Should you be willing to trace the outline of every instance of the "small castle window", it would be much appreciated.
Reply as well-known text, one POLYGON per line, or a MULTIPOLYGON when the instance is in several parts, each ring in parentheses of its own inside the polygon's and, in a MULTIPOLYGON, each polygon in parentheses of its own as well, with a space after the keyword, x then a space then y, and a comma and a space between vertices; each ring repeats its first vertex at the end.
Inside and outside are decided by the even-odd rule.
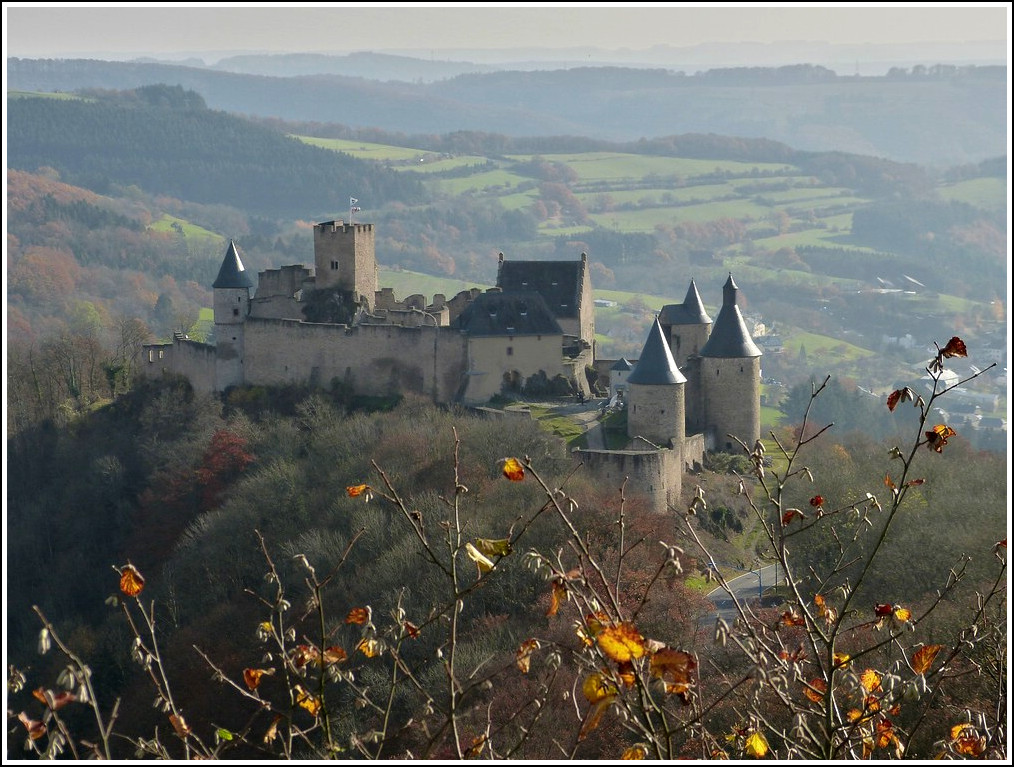
POLYGON ((158 357, 159 359, 163 359, 164 357, 164 350, 160 349, 158 353, 158 357))
POLYGON ((154 361, 154 350, 149 349, 148 354, 148 359, 149 363, 153 363, 154 361))
POLYGON ((506 349, 506 353, 508 357, 513 355, 513 347, 509 345, 506 349))
POLYGON ((515 331, 515 327, 511 326, 506 327, 506 332, 509 334, 513 334, 515 331))
POLYGON ((233 316, 239 316, 239 310, 238 308, 234 308, 233 311, 233 316))

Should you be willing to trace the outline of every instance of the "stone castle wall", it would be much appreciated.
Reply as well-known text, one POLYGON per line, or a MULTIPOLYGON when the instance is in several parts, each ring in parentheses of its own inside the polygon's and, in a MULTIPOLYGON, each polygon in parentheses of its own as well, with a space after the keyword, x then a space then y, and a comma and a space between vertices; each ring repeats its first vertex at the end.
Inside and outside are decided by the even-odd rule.
POLYGON ((674 450, 622 451, 585 450, 578 449, 573 452, 574 457, 583 463, 581 471, 587 472, 602 487, 615 489, 617 502, 619 498, 619 490, 626 479, 625 496, 638 496, 646 499, 650 510, 656 513, 663 513, 679 502, 683 465, 679 449, 674 450))
POLYGON ((211 392, 215 390, 216 365, 217 351, 215 346, 176 336, 173 343, 144 345, 139 373, 148 378, 156 378, 164 374, 181 375, 187 378, 196 392, 211 392))
POLYGON ((332 379, 350 383, 359 394, 380 394, 411 392, 433 398, 439 402, 450 402, 456 398, 464 378, 467 356, 466 338, 459 332, 430 326, 408 327, 377 325, 344 326, 250 317, 246 324, 245 351, 245 384, 276 385, 309 382, 322 386, 328 386, 332 379))

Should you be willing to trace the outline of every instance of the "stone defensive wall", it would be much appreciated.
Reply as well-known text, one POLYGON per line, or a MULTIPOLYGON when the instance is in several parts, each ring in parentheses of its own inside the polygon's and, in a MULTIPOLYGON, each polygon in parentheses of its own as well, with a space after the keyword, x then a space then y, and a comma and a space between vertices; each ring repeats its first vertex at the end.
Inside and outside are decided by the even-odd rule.
POLYGON ((619 490, 626 478, 625 494, 629 496, 638 495, 647 500, 650 509, 656 513, 665 513, 670 506, 678 503, 681 489, 682 463, 679 450, 662 449, 654 450, 629 450, 617 451, 574 449, 573 457, 583 463, 582 470, 592 476, 601 487, 615 488, 617 501, 619 497, 619 490))
POLYGON ((165 374, 175 374, 187 377, 195 391, 210 392, 215 390, 216 362, 216 347, 176 335, 173 343, 144 345, 140 372, 148 378, 155 378, 165 374))
POLYGON ((413 392, 444 403, 455 400, 462 383, 467 361, 467 338, 458 331, 430 326, 408 327, 384 325, 365 325, 353 326, 307 323, 294 320, 248 317, 245 324, 244 383, 255 385, 276 385, 309 382, 327 387, 333 379, 351 383, 357 393, 370 394, 413 392))

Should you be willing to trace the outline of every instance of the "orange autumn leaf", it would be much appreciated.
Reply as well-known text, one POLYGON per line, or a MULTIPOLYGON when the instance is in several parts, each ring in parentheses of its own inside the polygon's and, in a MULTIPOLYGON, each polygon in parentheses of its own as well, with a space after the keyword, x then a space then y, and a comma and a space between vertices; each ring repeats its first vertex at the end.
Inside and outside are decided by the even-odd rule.
POLYGON ((634 668, 632 663, 630 661, 619 663, 617 669, 617 675, 625 687, 630 688, 634 686, 636 680, 634 668))
POLYGON ((366 484, 359 484, 361 485, 350 486, 346 487, 346 492, 349 497, 357 497, 371 490, 370 486, 366 484))
POLYGON ((985 752, 986 744, 986 740, 984 736, 979 735, 974 727, 970 723, 965 723, 952 727, 951 732, 951 737, 955 750, 960 754, 966 756, 979 757, 985 752))
POLYGON ((321 708, 321 700, 298 684, 295 686, 296 698, 296 704, 308 711, 312 716, 317 717, 321 708))
POLYGON ((323 665, 329 665, 345 661, 348 657, 346 652, 341 646, 330 646, 323 651, 322 660, 323 665))
POLYGON ((505 459, 503 469, 503 475, 508 479, 512 481, 521 481, 524 477, 524 469, 520 462, 515 458, 512 457, 505 459))
POLYGON ((383 653, 383 644, 377 639, 370 639, 364 638, 357 644, 356 649, 363 653, 368 658, 373 658, 383 653))
POLYGON ((471 746, 465 753, 465 759, 473 759, 478 757, 484 749, 487 740, 486 735, 483 734, 473 739, 471 746))
POLYGON ((911 659, 911 663, 913 670, 916 674, 925 674, 931 666, 936 656, 943 646, 938 644, 926 645, 914 652, 911 659))
POLYGON ((840 668, 846 666, 850 662, 851 658, 848 654, 840 652, 835 652, 833 655, 833 663, 835 668, 840 668))
POLYGON ((551 584, 550 606, 546 612, 546 617, 551 617, 556 615, 560 606, 566 599, 567 592, 566 587, 560 580, 553 580, 551 584))
POLYGON ((256 690, 259 686, 262 676, 274 674, 274 669, 268 669, 246 668, 243 672, 244 681, 251 691, 256 690))
POLYGON ((868 692, 872 692, 876 690, 880 687, 882 679, 879 673, 872 669, 865 669, 860 676, 860 681, 862 685, 868 692))
POLYGON ((603 716, 613 701, 613 697, 611 696, 602 699, 592 705, 578 735, 578 742, 583 741, 591 731, 595 729, 599 724, 603 716))
POLYGON ((25 726, 30 740, 36 740, 44 736, 47 731, 46 725, 41 721, 32 719, 23 711, 18 714, 18 720, 25 726))
POLYGON ((642 657, 645 653, 645 640, 632 624, 626 622, 605 628, 598 634, 597 639, 598 644, 603 653, 613 660, 619 662, 627 661, 642 657))
POLYGON ((409 621, 405 621, 404 626, 406 633, 409 637, 413 639, 417 639, 420 634, 420 630, 418 626, 409 621))
POLYGON ((888 472, 885 476, 883 482, 885 486, 892 490, 896 490, 896 486, 894 482, 888 472))
POLYGON ((177 715, 173 714, 169 716, 169 720, 174 730, 179 737, 184 739, 192 731, 182 715, 177 715))
POLYGON ((881 708, 880 701, 875 695, 867 695, 864 700, 864 706, 866 711, 872 713, 878 712, 881 708))
POLYGON ((530 668, 531 654, 536 650, 540 648, 540 644, 538 640, 533 638, 529 638, 522 643, 516 653, 516 663, 521 672, 527 674, 530 668))
POLYGON ((925 483, 925 478, 917 478, 905 482, 905 487, 912 487, 921 485, 925 483))
POLYGON ((893 412, 899 402, 911 401, 915 399, 915 394, 913 390, 908 387, 893 391, 888 397, 887 402, 888 409, 893 412))
POLYGON ((823 679, 815 678, 806 685, 804 685, 804 695, 812 702, 817 703, 821 702, 827 690, 826 682, 823 679))
POLYGON ((135 597, 139 595, 144 588, 145 580, 138 570, 132 564, 127 564, 122 570, 119 585, 121 592, 128 597, 135 597))
POLYGON ((355 624, 360 625, 370 622, 372 613, 371 609, 368 605, 367 607, 359 607, 351 609, 346 616, 345 621, 346 624, 355 624))
POLYGON ((668 648, 664 648, 655 652, 651 657, 649 668, 652 676, 663 680, 667 694, 681 694, 686 692, 693 683, 693 673, 697 667, 697 663, 692 654, 668 648))
POLYGON ((645 746, 641 744, 638 744, 625 749, 621 756, 621 760, 644 760, 647 755, 647 750, 645 746))
POLYGON ((809 502, 811 506, 817 508, 822 506, 824 502, 824 498, 819 494, 812 497, 809 502))
POLYGON ((927 447, 938 453, 942 453, 943 448, 950 437, 956 436, 956 431, 942 423, 934 426, 932 431, 925 432, 927 443, 927 447))
POLYGON ((893 732, 893 725, 891 721, 887 719, 882 719, 876 723, 876 748, 886 748, 896 737, 893 732))
POLYGON ((875 604, 875 615, 879 617, 883 617, 890 616, 894 610, 894 606, 887 603, 881 604, 875 604))
POLYGON ((70 703, 78 700, 77 696, 68 691, 62 691, 55 693, 51 690, 46 690, 41 687, 32 692, 35 698, 52 710, 57 711, 70 703))
POLYGON ((292 662, 297 669, 301 668, 310 662, 319 660, 320 655, 316 647, 301 644, 296 646, 291 652, 292 662))
POLYGON ((943 349, 940 350, 940 355, 947 358, 954 357, 967 357, 967 349, 965 344, 959 337, 955 336, 950 339, 943 349))

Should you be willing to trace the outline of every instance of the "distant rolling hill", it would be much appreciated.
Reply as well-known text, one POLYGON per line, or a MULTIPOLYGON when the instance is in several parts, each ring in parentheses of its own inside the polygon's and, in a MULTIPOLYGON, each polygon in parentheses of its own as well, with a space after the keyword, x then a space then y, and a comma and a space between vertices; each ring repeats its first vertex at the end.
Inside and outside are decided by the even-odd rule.
POLYGON ((155 83, 177 84, 200 93, 211 107, 244 114, 337 123, 408 133, 446 133, 458 130, 494 132, 511 136, 570 135, 621 141, 691 132, 773 139, 807 151, 838 150, 936 166, 969 163, 1007 153, 1006 67, 932 68, 921 76, 841 77, 820 67, 747 68, 709 71, 690 77, 660 69, 589 67, 550 71, 465 74, 431 83, 383 82, 369 78, 328 75, 273 77, 157 63, 8 59, 8 88, 41 91, 99 88, 127 89, 155 83))

